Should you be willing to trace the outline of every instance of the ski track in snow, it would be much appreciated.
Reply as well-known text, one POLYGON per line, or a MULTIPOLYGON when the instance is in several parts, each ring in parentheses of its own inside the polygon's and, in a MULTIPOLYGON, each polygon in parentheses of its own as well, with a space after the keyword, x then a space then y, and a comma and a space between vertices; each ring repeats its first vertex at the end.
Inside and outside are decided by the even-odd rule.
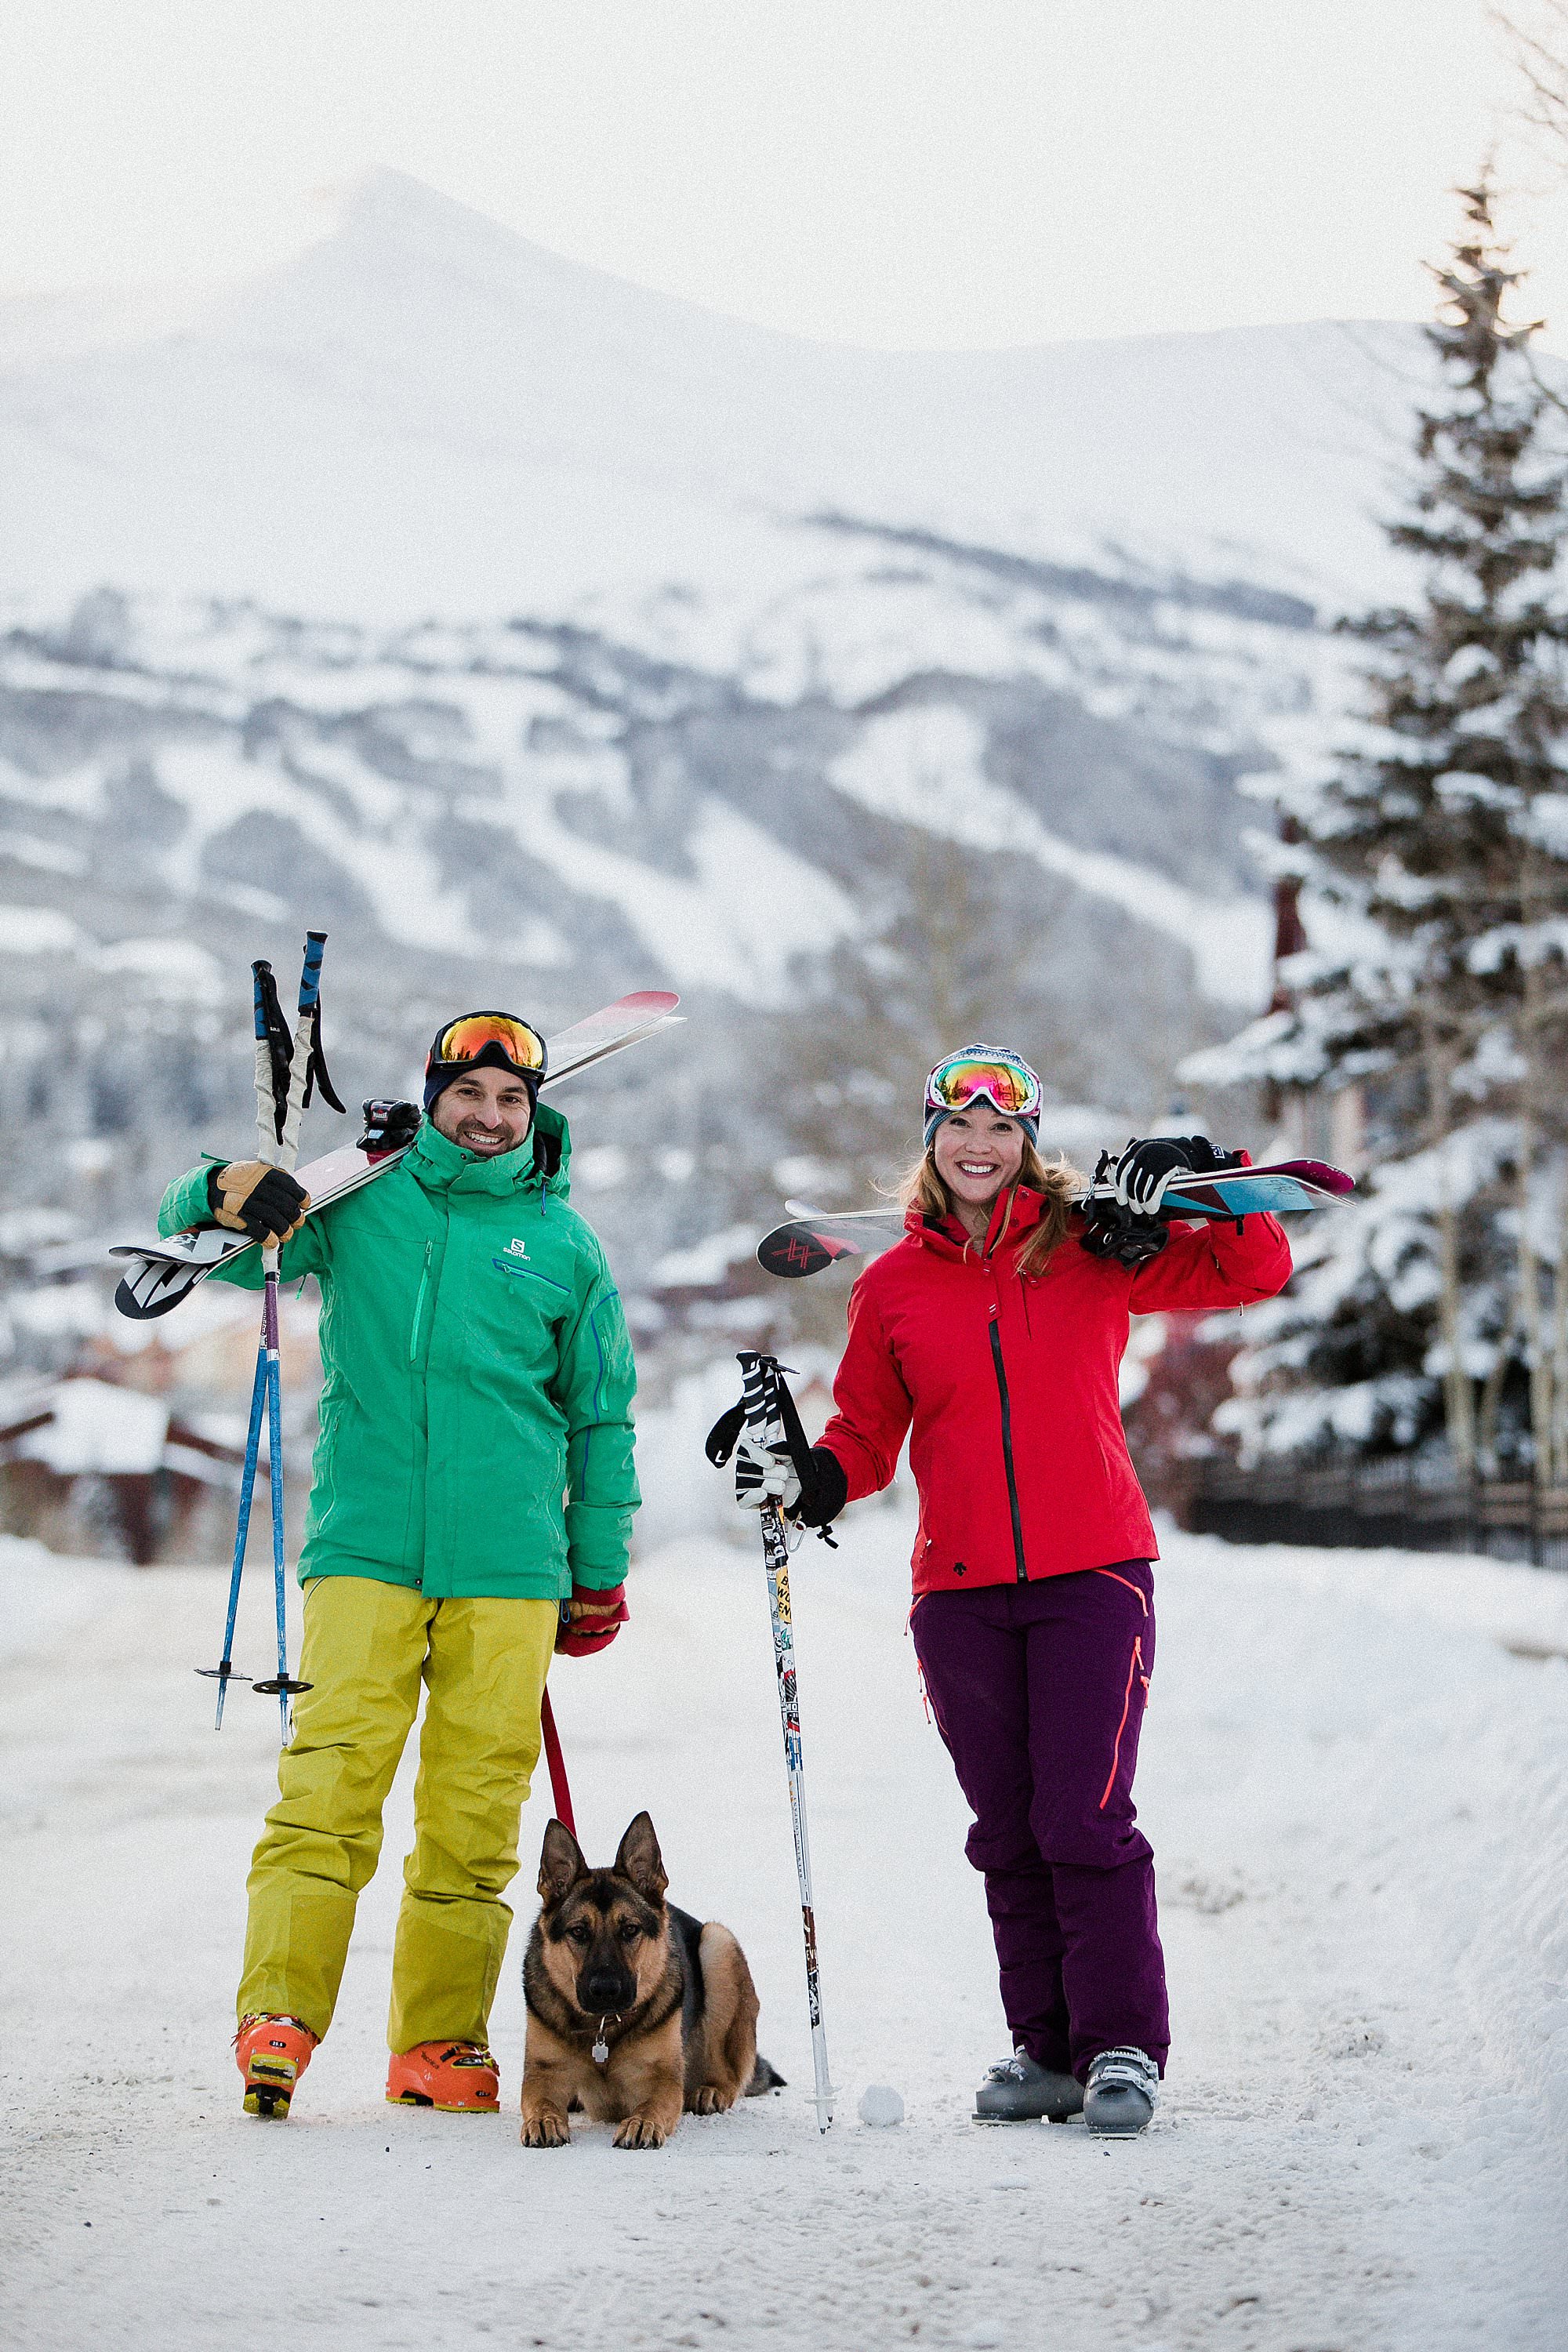
MULTIPOLYGON (((381 2100, 385 1981, 413 1775, 399 1776, 382 1872, 364 1897, 337 2021, 284 2127, 243 2119, 227 2042, 247 1854, 272 1781, 271 1711, 238 1694, 221 1742, 190 1666, 216 1654, 225 1583, 211 1569, 117 1571, 1 1544, 15 1654, 3 1677, 5 2342, 15 2347, 1267 2347, 1268 2352, 1561 2347, 1568 2053, 1568 1664, 1505 1649, 1568 1650, 1568 1580, 1490 1562, 1240 1549, 1174 1537, 1159 1576, 1160 1653, 1139 1788, 1158 1856, 1176 2044, 1155 2126, 1137 2143, 1095 2144, 1079 2126, 978 2130, 968 2119, 974 2083, 1005 2046, 979 1881, 961 1856, 966 1812, 920 1703, 904 1623, 909 1521, 898 1507, 851 1513, 839 1555, 809 1545, 795 1563, 796 1620, 826 2021, 841 2106, 826 2143, 812 2121, 796 1900, 760 1561, 704 1537, 665 1547, 638 1569, 632 1630, 602 1662, 562 1664, 554 1686, 585 1845, 602 1859, 645 1801, 659 1827, 676 1898, 737 1928, 763 1994, 762 2042, 791 2086, 724 2119, 688 2119, 662 2154, 618 2153, 591 2126, 563 2153, 525 2152, 517 2142, 521 1929, 548 1801, 543 1786, 524 1817, 516 1935, 494 2021, 504 2114, 480 2120, 389 2110, 381 2100), (905 2093, 906 2125, 877 2133, 855 2119, 868 2082, 905 2093)), ((237 1657, 268 1659, 269 1580, 253 1567, 237 1657)))

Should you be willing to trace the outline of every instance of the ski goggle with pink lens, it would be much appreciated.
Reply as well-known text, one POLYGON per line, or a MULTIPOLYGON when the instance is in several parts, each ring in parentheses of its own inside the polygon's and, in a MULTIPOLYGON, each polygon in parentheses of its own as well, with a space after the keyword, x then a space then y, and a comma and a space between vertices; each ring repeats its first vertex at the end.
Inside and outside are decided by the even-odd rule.
POLYGON ((927 1115, 961 1111, 982 1098, 1005 1118, 1022 1119, 1037 1118, 1042 1104, 1041 1082, 1032 1068, 1020 1057, 1005 1050, 975 1045, 947 1058, 931 1071, 926 1083, 925 1104, 927 1115))

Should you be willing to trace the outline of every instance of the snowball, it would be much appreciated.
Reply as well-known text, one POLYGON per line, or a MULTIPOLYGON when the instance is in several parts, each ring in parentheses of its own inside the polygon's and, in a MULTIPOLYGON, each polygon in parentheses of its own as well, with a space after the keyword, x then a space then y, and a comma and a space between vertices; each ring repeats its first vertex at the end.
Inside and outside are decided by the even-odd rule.
POLYGON ((905 2112, 903 2097, 896 2089, 883 2085, 870 2085, 863 2094, 858 2105, 858 2114, 862 2124, 876 2128, 889 2127, 902 2123, 905 2112))

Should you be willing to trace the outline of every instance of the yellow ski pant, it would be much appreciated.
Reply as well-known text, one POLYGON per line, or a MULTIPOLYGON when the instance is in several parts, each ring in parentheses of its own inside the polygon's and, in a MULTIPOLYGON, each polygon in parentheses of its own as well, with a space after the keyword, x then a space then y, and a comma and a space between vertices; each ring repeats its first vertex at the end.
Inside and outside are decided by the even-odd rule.
POLYGON ((378 1865, 384 1807, 425 1685, 428 1692, 415 1795, 415 1844, 407 1858, 394 1952, 388 2042, 395 2053, 436 2038, 484 2042, 512 1915, 501 1895, 517 1871, 520 1817, 542 1745, 541 1706, 558 1623, 557 1603, 536 1598, 426 1599, 416 1589, 336 1574, 307 1585, 300 1675, 313 1686, 297 1699, 295 1737, 279 1762, 279 1795, 253 1858, 239 2014, 289 2013, 321 2036, 332 2019, 359 1895, 378 1865))

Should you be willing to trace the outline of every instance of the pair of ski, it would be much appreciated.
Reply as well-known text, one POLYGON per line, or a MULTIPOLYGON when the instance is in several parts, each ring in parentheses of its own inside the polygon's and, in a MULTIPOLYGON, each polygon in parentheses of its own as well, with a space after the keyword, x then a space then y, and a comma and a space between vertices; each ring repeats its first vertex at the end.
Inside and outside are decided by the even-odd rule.
MULTIPOLYGON (((1354 1190, 1353 1179, 1343 1171, 1317 1160, 1297 1160, 1205 1175, 1173 1176, 1154 1213, 1161 1222, 1228 1222, 1254 1213, 1291 1214, 1342 1199, 1354 1190)), ((795 1201, 786 1201, 790 1220, 773 1228, 759 1244, 755 1256, 764 1270, 784 1279, 806 1278, 847 1258, 873 1258, 903 1237, 906 1213, 900 1208, 825 1213, 795 1201)), ((1102 1182, 1089 1187, 1072 1205, 1086 1213, 1117 1202, 1113 1186, 1102 1182)))
MULTIPOLYGON (((133 1262, 116 1291, 115 1305, 132 1319, 152 1319, 170 1312, 209 1274, 258 1245, 240 1234, 216 1228, 204 1229, 118 1245, 109 1255, 133 1262)), ((666 991, 643 991, 626 995, 548 1040, 548 1087, 656 1033, 677 1019, 678 994, 666 991)), ((357 1146, 342 1147, 293 1171, 310 1199, 307 1215, 314 1215, 376 1179, 401 1160, 406 1146, 371 1159, 357 1146)))

